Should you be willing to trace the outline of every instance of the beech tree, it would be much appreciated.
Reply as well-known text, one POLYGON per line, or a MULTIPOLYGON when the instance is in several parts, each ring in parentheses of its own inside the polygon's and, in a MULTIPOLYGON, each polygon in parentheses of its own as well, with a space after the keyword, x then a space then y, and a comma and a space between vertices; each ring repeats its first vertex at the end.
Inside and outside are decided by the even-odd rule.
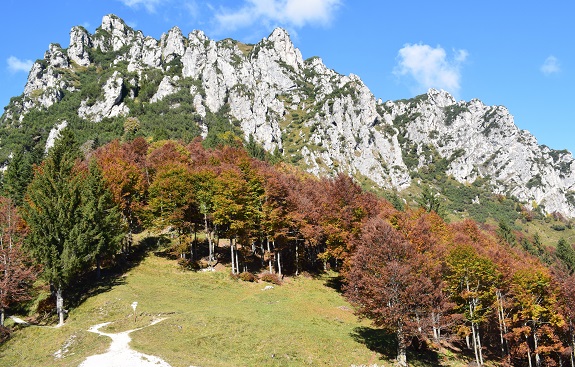
POLYGON ((359 314, 372 320, 375 325, 395 334, 398 346, 397 359, 398 366, 407 366, 406 349, 412 337, 421 333, 422 327, 420 316, 429 312, 434 291, 439 286, 432 281, 437 270, 430 267, 433 263, 411 243, 403 238, 401 234, 383 219, 376 217, 368 221, 357 244, 357 250, 352 259, 352 266, 346 278, 345 294, 351 302, 357 306, 359 314))
POLYGON ((546 269, 531 266, 519 270, 514 274, 511 285, 511 290, 513 297, 514 308, 512 336, 516 341, 515 352, 515 357, 526 358, 530 366, 540 367, 545 358, 549 358, 549 353, 560 349, 560 344, 555 336, 554 328, 558 329, 564 325, 564 321, 558 310, 558 291, 546 269), (517 355, 524 351, 524 356, 517 355))
POLYGON ((221 171, 215 182, 216 191, 213 197, 213 211, 214 222, 218 227, 219 232, 226 235, 230 240, 230 254, 233 274, 239 273, 239 256, 237 252, 237 242, 238 238, 245 237, 247 226, 247 213, 246 208, 248 201, 248 191, 247 184, 243 178, 241 172, 233 167, 221 171))
POLYGON ((575 275, 566 276, 565 274, 559 274, 558 278, 560 279, 560 289, 561 295, 559 298, 565 318, 568 324, 568 344, 570 347, 570 361, 571 367, 575 367, 575 275))
MULTIPOLYGON (((184 253, 182 239, 186 237, 186 233, 192 231, 193 222, 199 217, 199 210, 194 189, 194 184, 195 178, 186 165, 180 164, 169 164, 157 171, 154 179, 149 188, 149 202, 148 206, 150 213, 153 217, 152 221, 156 227, 162 229, 168 226, 174 227, 177 231, 181 247, 180 252, 183 257, 184 253)), ((190 245, 190 256, 193 260, 194 255, 191 242, 190 245)))
POLYGON ((471 245, 461 244, 451 250, 446 260, 447 266, 447 272, 446 279, 449 291, 459 310, 465 317, 469 325, 469 334, 471 335, 476 362, 479 366, 483 365, 483 348, 480 327, 487 319, 492 310, 495 299, 496 284, 500 276, 495 265, 489 258, 479 255, 471 245))
POLYGON ((29 299, 33 280, 34 282, 36 276, 34 267, 31 264, 31 260, 24 253, 21 248, 24 232, 23 224, 10 198, 0 197, 0 308, 0 326, 4 326, 5 313, 7 308, 16 303, 29 299))
POLYGON ((107 187, 112 194, 114 202, 119 206, 124 224, 127 232, 127 242, 129 248, 131 241, 131 234, 137 227, 139 223, 138 213, 143 206, 143 203, 150 180, 149 173, 147 170, 146 157, 148 145, 143 139, 138 138, 130 143, 122 144, 116 140, 102 147, 96 151, 96 158, 101 169, 103 177, 107 187))

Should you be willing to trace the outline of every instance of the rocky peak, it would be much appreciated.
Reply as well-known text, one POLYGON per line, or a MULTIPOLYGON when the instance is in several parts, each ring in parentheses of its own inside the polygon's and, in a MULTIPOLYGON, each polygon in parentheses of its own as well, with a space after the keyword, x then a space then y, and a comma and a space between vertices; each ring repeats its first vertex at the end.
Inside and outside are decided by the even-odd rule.
POLYGON ((86 29, 80 26, 76 26, 71 29, 70 36, 70 45, 67 52, 69 59, 81 66, 88 66, 90 63, 88 49, 93 47, 92 39, 86 29))
POLYGON ((121 34, 125 35, 128 33, 128 29, 132 29, 127 26, 123 20, 116 16, 112 14, 107 15, 103 16, 100 28, 112 34, 121 35, 121 34))
POLYGON ((298 71, 303 64, 303 60, 300 51, 293 44, 287 31, 281 28, 276 28, 270 35, 267 40, 273 44, 273 48, 281 60, 298 71))
POLYGON ((68 59, 64 53, 60 45, 58 44, 49 44, 49 50, 44 54, 44 59, 48 61, 51 66, 55 68, 66 68, 69 66, 68 59))
POLYGON ((443 90, 437 90, 432 88, 427 92, 428 100, 432 103, 436 105, 441 108, 453 105, 457 102, 456 101, 451 94, 443 90))
POLYGON ((117 51, 123 48, 123 47, 131 44, 136 34, 136 32, 131 28, 121 19, 114 15, 110 14, 103 17, 101 26, 97 29, 93 38, 95 47, 100 49, 102 52, 106 52, 110 50, 117 51))
POLYGON ((167 34, 163 34, 161 38, 160 45, 162 49, 162 54, 165 63, 168 63, 178 56, 179 57, 183 56, 185 49, 185 40, 180 29, 177 27, 173 27, 167 34))

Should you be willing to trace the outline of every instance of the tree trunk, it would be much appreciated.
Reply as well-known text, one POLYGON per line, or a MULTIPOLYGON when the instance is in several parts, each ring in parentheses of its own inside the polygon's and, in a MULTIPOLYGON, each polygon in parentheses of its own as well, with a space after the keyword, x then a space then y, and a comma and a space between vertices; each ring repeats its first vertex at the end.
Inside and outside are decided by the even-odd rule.
POLYGON ((208 223, 207 218, 207 214, 204 214, 204 227, 206 236, 208 240, 209 250, 208 262, 210 269, 213 268, 213 244, 211 235, 209 231, 208 223))
POLYGON ((529 367, 532 367, 532 361, 530 349, 528 337, 526 334, 525 339, 526 337, 527 351, 528 361, 529 367))
POLYGON ((536 367, 541 367, 541 361, 540 356, 538 350, 538 344, 537 331, 534 326, 533 331, 534 348, 535 358, 535 363, 536 367))
POLYGON ((273 269, 273 265, 271 253, 270 244, 269 238, 266 238, 268 255, 269 256, 268 263, 269 267, 269 271, 270 273, 274 273, 273 269))
POLYGON ((261 259, 261 267, 263 268, 265 265, 265 251, 263 241, 260 241, 260 250, 262 255, 260 259, 261 259))
POLYGON ((433 336, 434 340, 438 343, 440 342, 441 332, 440 325, 439 327, 440 317, 440 313, 432 312, 431 314, 432 326, 433 336))
POLYGON ((62 290, 61 285, 59 285, 56 294, 56 303, 57 313, 59 317, 59 322, 58 326, 60 326, 64 324, 64 313, 65 311, 63 306, 64 302, 62 294, 62 290))
POLYGON ((96 266, 97 264, 96 275, 97 279, 100 280, 101 278, 101 259, 99 254, 97 254, 96 257, 96 266))
POLYGON ((277 254, 277 259, 278 271, 278 275, 281 276, 282 276, 281 259, 281 253, 278 249, 277 254))
MULTIPOLYGON (((478 366, 482 366, 483 362, 481 352, 481 345, 478 332, 476 323, 474 321, 471 321, 471 328, 473 341, 473 345, 476 362, 478 366)), ((475 304, 477 303, 476 299, 472 299, 468 300, 469 312, 471 320, 475 319, 474 318, 475 304)), ((466 279, 466 288, 469 293, 470 290, 469 281, 466 279)))
POLYGON ((230 239, 230 246, 231 258, 232 274, 236 274, 235 271, 235 259, 234 248, 233 239, 230 239))
POLYGON ((570 320, 569 322, 570 326, 571 346, 572 350, 570 355, 571 367, 575 367, 575 361, 574 357, 575 353, 575 333, 573 327, 572 321, 570 320))
POLYGON ((5 317, 5 310, 2 306, 2 308, 0 308, 0 326, 4 327, 5 317))
POLYGON ((235 248, 235 254, 236 258, 235 262, 236 266, 236 273, 239 274, 240 272, 239 253, 238 255, 239 252, 237 248, 235 248))
POLYGON ((478 353, 480 362, 480 366, 483 366, 484 363, 482 353, 482 347, 481 340, 479 332, 479 328, 477 324, 476 326, 477 337, 477 341, 478 353))
POLYGON ((407 349, 405 340, 405 336, 403 333, 402 327, 400 325, 396 333, 398 345, 397 356, 397 366, 402 367, 408 367, 407 363, 406 350, 407 349))
POLYGON ((481 366, 478 352, 478 346, 476 337, 475 326, 475 325, 472 321, 471 326, 472 336, 474 353, 477 365, 480 366, 481 366))
POLYGON ((296 237, 295 244, 295 258, 296 272, 295 274, 296 276, 299 275, 299 264, 298 247, 298 241, 296 237))

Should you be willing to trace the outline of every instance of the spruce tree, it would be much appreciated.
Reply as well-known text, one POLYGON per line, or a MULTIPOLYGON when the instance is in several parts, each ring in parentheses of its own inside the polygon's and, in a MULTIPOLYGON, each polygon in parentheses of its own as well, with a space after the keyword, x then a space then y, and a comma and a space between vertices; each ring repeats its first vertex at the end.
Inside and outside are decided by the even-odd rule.
POLYGON ((89 162, 87 174, 81 185, 81 195, 82 199, 81 208, 81 219, 79 225, 80 229, 79 233, 78 244, 83 247, 82 252, 87 254, 88 259, 92 264, 95 262, 97 273, 97 278, 100 278, 101 260, 106 258, 110 258, 119 251, 121 241, 125 234, 122 228, 120 210, 113 200, 112 194, 105 186, 101 170, 97 164, 95 159, 89 162))
POLYGON ((75 161, 79 156, 79 149, 71 132, 67 129, 61 132, 60 138, 50 150, 45 160, 35 170, 33 179, 28 187, 23 209, 23 216, 29 228, 29 234, 26 239, 26 247, 32 255, 43 267, 43 273, 56 293, 57 303, 57 308, 60 324, 64 322, 63 292, 75 277, 87 266, 88 254, 81 235, 83 228, 79 225, 82 221, 81 182, 74 172, 75 161))
POLYGON ((561 238, 558 243, 557 247, 556 252, 557 257, 562 261, 569 271, 569 273, 573 273, 575 269, 575 251, 571 245, 563 238, 561 238))
POLYGON ((37 151, 27 151, 23 148, 21 151, 16 153, 12 159, 3 177, 3 189, 4 195, 12 199, 14 203, 18 206, 22 205, 26 189, 33 177, 33 165, 41 160, 40 155, 37 151))

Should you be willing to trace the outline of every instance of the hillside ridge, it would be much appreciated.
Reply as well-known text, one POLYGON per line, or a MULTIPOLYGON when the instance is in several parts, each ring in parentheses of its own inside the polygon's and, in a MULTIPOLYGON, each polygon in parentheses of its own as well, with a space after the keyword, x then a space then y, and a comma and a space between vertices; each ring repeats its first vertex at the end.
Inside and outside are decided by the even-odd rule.
MULTIPOLYGON (((120 124, 126 132, 125 121, 131 117, 141 120, 140 130, 153 129, 154 121, 142 118, 146 114, 170 114, 179 116, 168 130, 168 137, 177 138, 181 130, 206 137, 214 127, 212 115, 223 116, 247 141, 251 138, 269 152, 279 151, 284 159, 318 175, 332 175, 342 172, 365 178, 375 186, 400 191, 410 186, 417 174, 442 158, 448 162, 446 173, 465 185, 486 178, 495 193, 516 198, 531 208, 538 206, 546 213, 559 212, 571 217, 575 216, 575 164, 571 153, 538 145, 536 138, 527 131, 518 129, 511 114, 503 106, 486 106, 480 100, 458 101, 445 91, 431 89, 426 94, 407 100, 385 102, 376 98, 357 75, 342 75, 324 65, 319 56, 304 60, 285 30, 279 28, 253 46, 229 39, 214 41, 197 29, 186 36, 175 26, 157 40, 131 28, 116 15, 105 15, 100 26, 92 35, 81 26, 72 27, 69 48, 51 43, 43 59, 36 61, 31 70, 22 96, 12 99, 0 121, 4 130, 0 146, 0 157, 6 164, 17 148, 15 144, 10 145, 8 136, 29 122, 25 117, 33 111, 46 111, 43 121, 25 133, 44 144, 51 132, 68 125, 81 129, 105 129, 97 124, 120 124), (67 115, 52 112, 57 104, 65 107, 67 115)), ((92 139, 96 141, 100 135, 93 133, 92 139)))

